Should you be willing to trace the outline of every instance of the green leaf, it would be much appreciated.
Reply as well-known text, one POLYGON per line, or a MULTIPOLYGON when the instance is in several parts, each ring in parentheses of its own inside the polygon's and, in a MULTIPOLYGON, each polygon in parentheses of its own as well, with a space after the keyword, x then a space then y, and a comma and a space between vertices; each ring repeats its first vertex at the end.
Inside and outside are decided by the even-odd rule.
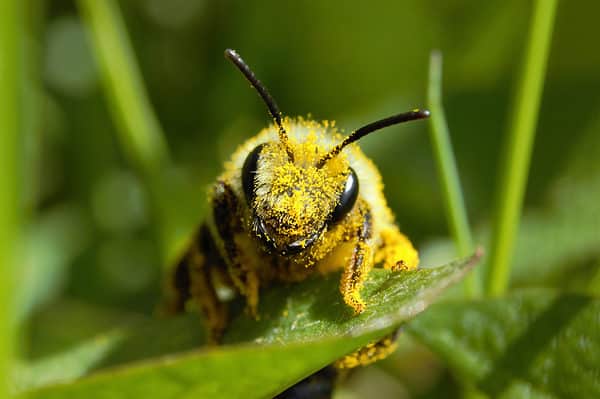
POLYGON ((167 320, 157 320, 128 327, 127 331, 116 339, 112 348, 103 348, 107 356, 101 361, 92 355, 89 369, 110 365, 120 365, 69 383, 73 375, 67 368, 74 363, 81 369, 85 358, 81 356, 81 344, 71 355, 79 356, 80 362, 69 362, 69 353, 55 357, 60 361, 53 365, 58 370, 64 365, 64 378, 55 374, 56 381, 61 383, 29 392, 28 397, 43 398, 85 397, 90 398, 143 397, 151 394, 152 398, 175 397, 263 397, 276 394, 297 381, 348 353, 387 334, 402 323, 422 311, 446 288, 462 279, 480 257, 479 253, 470 258, 436 268, 397 273, 377 269, 371 273, 362 293, 367 302, 367 309, 361 314, 355 317, 342 301, 338 290, 339 276, 309 280, 299 284, 275 286, 262 295, 258 321, 249 318, 239 309, 225 337, 227 343, 247 342, 242 345, 228 345, 174 355, 175 351, 189 348, 203 341, 198 332, 201 326, 188 316, 167 320), (140 360, 163 353, 172 355, 149 360, 140 360), (262 345, 248 344, 249 340, 262 345))
POLYGON ((530 290, 501 299, 492 299, 476 302, 443 303, 434 306, 409 324, 408 331, 442 357, 458 376, 467 382, 475 382, 480 389, 494 397, 514 397, 523 394, 548 397, 600 398, 600 300, 582 295, 568 294, 558 294, 549 290, 530 290))
POLYGON ((199 351, 173 357, 116 369, 91 376, 69 385, 58 385, 30 393, 27 397, 36 398, 65 398, 69 397, 110 398, 150 397, 155 398, 212 398, 267 397, 275 394, 318 368, 324 366, 323 359, 331 359, 351 350, 356 343, 341 340, 332 342, 327 341, 318 343, 260 347, 250 346, 229 347, 212 350, 199 351), (285 367, 277 367, 284 363, 285 367))
POLYGON ((340 275, 334 274, 326 277, 288 286, 279 286, 269 291, 261 297, 260 318, 258 322, 245 317, 238 318, 231 324, 230 333, 225 336, 225 342, 241 342, 253 340, 257 343, 285 343, 297 341, 315 341, 328 336, 335 337, 343 335, 358 336, 374 330, 379 330, 398 325, 424 310, 442 291, 463 278, 467 271, 471 269, 481 254, 477 253, 473 257, 451 263, 445 266, 408 272, 395 273, 380 269, 375 269, 371 272, 362 292, 367 304, 366 310, 358 316, 354 316, 353 311, 343 303, 338 288, 340 275))
POLYGON ((83 376, 91 370, 123 339, 124 333, 119 328, 113 331, 97 336, 91 341, 87 341, 70 349, 66 352, 55 355, 49 356, 41 360, 28 365, 23 363, 17 365, 16 369, 13 375, 12 382, 14 391, 23 391, 26 387, 30 389, 50 384, 60 380, 64 380, 75 379, 83 376))

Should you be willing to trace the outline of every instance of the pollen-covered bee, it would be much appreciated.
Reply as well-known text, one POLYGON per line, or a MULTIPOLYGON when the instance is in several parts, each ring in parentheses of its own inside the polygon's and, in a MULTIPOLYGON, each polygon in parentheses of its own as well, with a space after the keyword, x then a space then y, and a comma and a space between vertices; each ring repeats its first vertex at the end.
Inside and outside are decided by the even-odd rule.
MULTIPOLYGON (((409 270, 418 267, 418 255, 411 243, 399 230, 384 197, 381 178, 375 166, 354 143, 363 136, 387 126, 428 117, 428 110, 414 110, 371 123, 343 137, 332 123, 284 117, 267 90, 235 51, 226 49, 225 55, 245 76, 266 104, 274 123, 240 146, 210 190, 208 219, 201 226, 185 254, 174 269, 168 306, 171 312, 182 311, 188 299, 196 301, 206 319, 212 341, 217 343, 228 323, 227 303, 219 297, 217 288, 222 285, 231 288, 245 298, 248 312, 256 317, 260 288, 276 282, 296 282, 315 274, 343 270, 339 287, 343 301, 357 313, 364 311, 365 305, 360 293, 364 280, 375 265, 394 270, 409 270)), ((339 367, 353 367, 383 357, 392 346, 387 338, 360 350, 339 363, 339 367)))

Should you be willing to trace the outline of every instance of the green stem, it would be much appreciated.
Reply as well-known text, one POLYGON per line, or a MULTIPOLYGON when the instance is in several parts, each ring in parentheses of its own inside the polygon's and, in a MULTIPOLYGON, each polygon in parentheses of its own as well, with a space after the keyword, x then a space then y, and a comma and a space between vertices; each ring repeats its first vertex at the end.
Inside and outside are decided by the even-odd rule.
MULTIPOLYGON (((441 53, 435 51, 431 53, 427 99, 428 106, 431 112, 430 123, 430 135, 438 172, 440 179, 445 209, 449 227, 460 257, 465 257, 473 252, 473 241, 470 229, 460 182, 442 102, 442 58, 441 53)), ((479 296, 481 289, 476 273, 471 273, 465 282, 465 292, 468 297, 479 296)))
POLYGON ((78 0, 79 7, 92 38, 92 42, 102 75, 109 106, 117 125, 118 137, 126 156, 137 169, 139 175, 143 178, 155 211, 157 228, 156 235, 165 259, 173 229, 168 214, 166 200, 168 193, 164 193, 164 171, 169 165, 169 153, 162 129, 154 113, 147 95, 118 3, 113 0, 78 0))
POLYGON ((508 285, 514 242, 517 232, 523 201, 541 98, 546 67, 556 10, 557 0, 536 0, 533 11, 527 45, 514 101, 514 110, 508 128, 508 136, 503 150, 499 184, 496 193, 490 257, 486 281, 486 290, 489 295, 496 296, 502 295, 506 290, 508 285))
POLYGON ((133 161, 146 173, 152 174, 161 167, 168 158, 168 151, 162 130, 149 101, 118 4, 113 0, 78 0, 79 6, 89 30, 95 50, 113 116, 118 125, 119 139, 129 158, 133 161))
POLYGON ((10 371, 15 342, 14 307, 14 291, 21 243, 22 205, 22 136, 22 112, 20 90, 22 63, 21 43, 24 20, 23 6, 21 0, 1 0, 0 5, 0 398, 8 397, 9 385, 8 375, 10 371))

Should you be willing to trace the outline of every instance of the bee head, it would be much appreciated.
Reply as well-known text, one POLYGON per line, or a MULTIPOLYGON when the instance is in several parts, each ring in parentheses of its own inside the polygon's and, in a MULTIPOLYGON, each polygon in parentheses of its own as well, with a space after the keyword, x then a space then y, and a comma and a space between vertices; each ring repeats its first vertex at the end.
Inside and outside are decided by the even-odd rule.
POLYGON ((291 143, 279 108, 264 85, 259 81, 237 52, 227 48, 224 55, 237 67, 256 90, 266 105, 277 129, 279 141, 260 144, 248 154, 242 169, 242 184, 247 202, 252 212, 252 230, 269 247, 284 255, 299 253, 319 240, 329 225, 339 222, 349 213, 357 200, 359 187, 358 177, 342 153, 343 148, 370 133, 385 127, 404 122, 429 117, 429 111, 418 109, 379 120, 356 130, 331 149, 326 150, 321 147, 317 136, 291 143))
POLYGON ((268 247, 284 255, 291 255, 299 253, 319 240, 328 227, 342 220, 352 209, 358 197, 359 185, 356 173, 351 169, 345 156, 338 156, 320 166, 319 162, 326 153, 321 147, 317 134, 312 134, 300 143, 289 143, 293 158, 293 162, 288 155, 288 150, 281 142, 272 142, 259 145, 249 153, 242 169, 242 183, 246 199, 252 214, 252 230, 268 247))

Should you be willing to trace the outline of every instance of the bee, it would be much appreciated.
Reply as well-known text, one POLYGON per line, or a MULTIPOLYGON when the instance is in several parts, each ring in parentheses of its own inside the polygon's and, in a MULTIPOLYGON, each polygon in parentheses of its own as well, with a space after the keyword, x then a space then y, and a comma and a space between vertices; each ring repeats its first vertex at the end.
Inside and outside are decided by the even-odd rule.
MULTIPOLYGON (((193 299, 204 315, 212 344, 218 342, 228 324, 227 302, 219 294, 219 287, 227 287, 245 298, 247 312, 256 318, 261 288, 277 282, 298 282, 310 276, 342 270, 339 289, 344 302, 359 315, 366 307, 360 292, 368 273, 375 265, 396 271, 415 269, 418 265, 418 254, 408 238, 400 232, 384 197, 382 180, 376 167, 354 143, 361 138, 384 127, 429 117, 429 111, 418 109, 388 117, 366 125, 343 137, 333 123, 283 116, 273 98, 236 51, 227 49, 224 54, 240 71, 262 98, 273 120, 272 124, 241 145, 225 165, 225 169, 208 192, 209 213, 176 266, 169 281, 168 312, 173 313, 183 311, 187 302, 193 299)), ((392 348, 391 338, 387 337, 341 360, 337 366, 349 368, 384 357, 392 348)))

